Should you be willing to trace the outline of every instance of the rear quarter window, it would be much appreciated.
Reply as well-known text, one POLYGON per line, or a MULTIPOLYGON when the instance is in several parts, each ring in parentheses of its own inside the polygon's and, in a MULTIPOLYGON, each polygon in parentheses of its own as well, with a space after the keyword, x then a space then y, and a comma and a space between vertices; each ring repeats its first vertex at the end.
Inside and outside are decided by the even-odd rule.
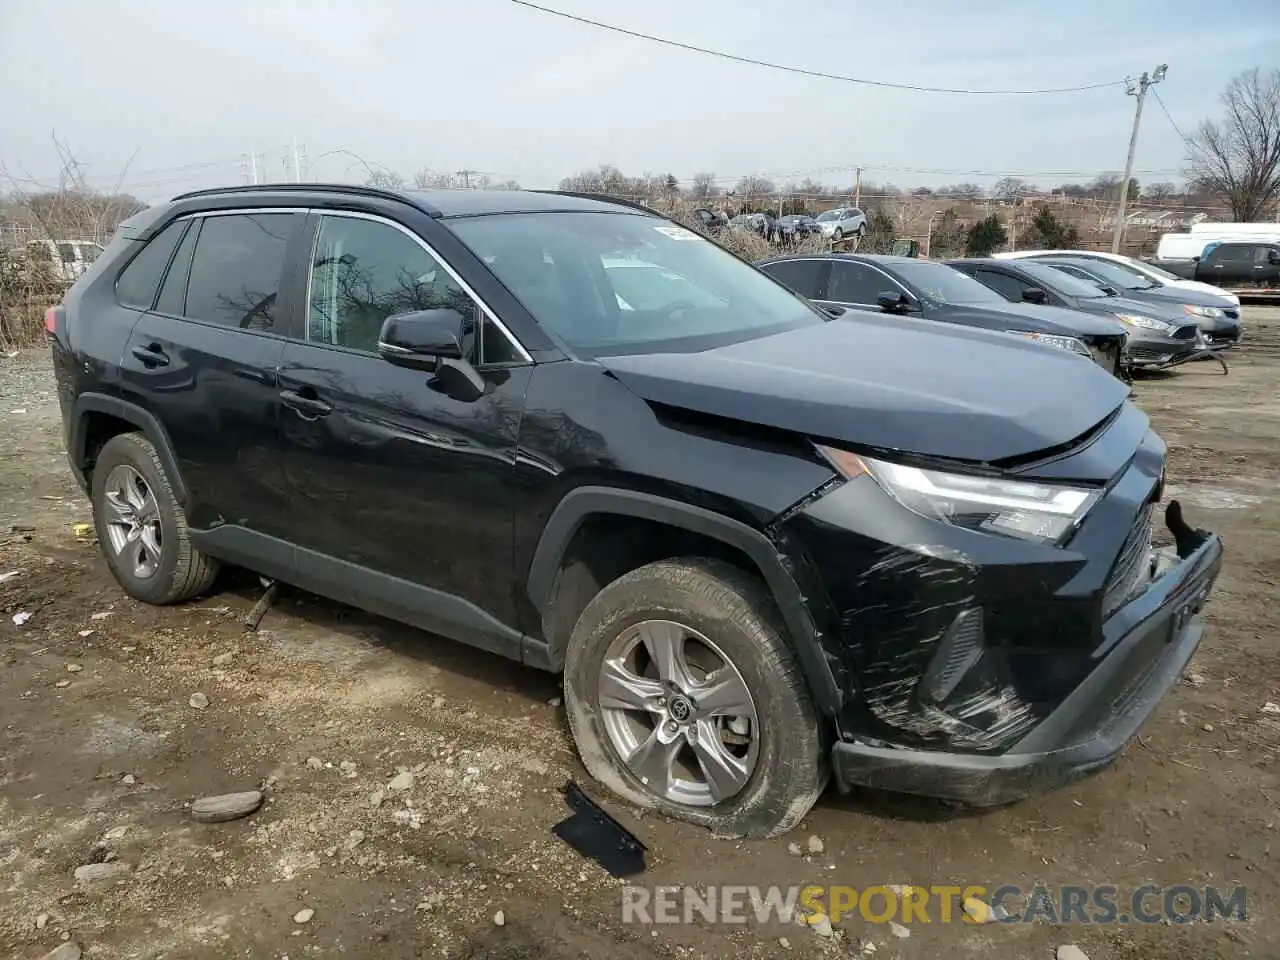
POLYGON ((184 220, 171 224, 145 244, 141 250, 129 262, 118 278, 116 284, 117 299, 121 304, 146 310, 152 307, 159 284, 174 251, 187 225, 184 220))

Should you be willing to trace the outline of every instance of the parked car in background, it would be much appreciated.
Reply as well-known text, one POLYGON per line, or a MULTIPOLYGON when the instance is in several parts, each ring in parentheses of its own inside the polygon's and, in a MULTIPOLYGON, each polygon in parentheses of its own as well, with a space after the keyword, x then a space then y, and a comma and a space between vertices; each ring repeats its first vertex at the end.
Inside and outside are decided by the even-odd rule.
POLYGON ((818 215, 815 220, 823 236, 835 242, 851 236, 861 237, 865 235, 867 228, 867 218, 863 211, 855 207, 846 207, 826 211, 818 215))
POLYGON ((1211 223, 1194 224, 1189 232, 1170 233, 1161 235, 1156 252, 1156 261, 1186 261, 1205 256, 1211 249, 1222 243, 1229 242, 1258 243, 1280 243, 1280 223, 1255 222, 1251 223, 1211 223))
POLYGON ((1134 271, 1152 283, 1176 289, 1188 290, 1219 297, 1239 306, 1239 296, 1210 283, 1188 278, 1144 260, 1101 251, 1063 250, 1028 250, 996 253, 994 257, 1002 259, 1023 259, 1068 258, 1109 263, 1134 271))
POLYGON ((1261 240, 1257 241, 1232 241, 1218 243, 1199 258, 1185 261, 1157 260, 1154 266, 1188 279, 1243 289, 1250 287, 1280 288, 1280 241, 1261 240))
POLYGON ((1239 306, 1215 296, 1156 285, 1146 280, 1142 275, 1115 264, 1067 258, 1047 258, 1036 261, 1098 285, 1107 292, 1140 302, 1179 309, 1199 327, 1208 343, 1217 349, 1226 349, 1238 343, 1241 333, 1239 306))
POLYGON ((992 805, 1100 770, 1121 753, 1183 671, 1203 637, 1202 612, 1222 565, 1221 539, 1187 525, 1175 501, 1163 513, 1176 545, 1156 548, 1152 539, 1165 489, 1165 448, 1123 386, 1092 363, 1009 335, 881 313, 842 323, 697 233, 629 203, 534 191, 396 191, 308 183, 196 191, 137 215, 46 320, 69 461, 90 501, 103 557, 123 590, 144 603, 178 603, 210 589, 225 562, 424 628, 423 644, 448 637, 562 676, 567 721, 588 773, 627 801, 734 836, 772 836, 800 822, 828 780, 992 805))
POLYGON ((706 208, 698 208, 693 211, 694 216, 705 231, 713 235, 727 228, 730 220, 722 212, 706 208))
POLYGON ((821 231, 814 218, 806 215, 788 215, 780 218, 776 221, 779 240, 785 243, 799 242, 812 236, 821 236, 821 231))
POLYGON ((770 242, 774 241, 777 234, 777 225, 775 219, 768 213, 757 212, 741 214, 729 219, 729 228, 750 231, 754 232, 770 242))
POLYGON ((758 267, 795 291, 820 304, 913 317, 1015 334, 1094 360, 1112 374, 1122 378, 1126 328, 1116 319, 1045 306, 1010 302, 982 284, 948 266, 932 261, 901 257, 834 253, 777 257, 759 263, 758 267))
POLYGON ((1168 368, 1196 358, 1209 348, 1196 324, 1178 307, 1137 301, 1107 294, 1094 282, 1082 279, 1040 261, 987 258, 967 258, 947 261, 948 265, 989 287, 1010 302, 1041 303, 1119 320, 1128 330, 1127 355, 1130 366, 1137 368, 1168 368))
POLYGON ((33 275, 45 274, 52 281, 62 286, 69 286, 84 273, 103 252, 102 244, 86 240, 55 241, 43 239, 38 239, 10 248, 5 259, 7 269, 18 271, 31 271, 33 275))

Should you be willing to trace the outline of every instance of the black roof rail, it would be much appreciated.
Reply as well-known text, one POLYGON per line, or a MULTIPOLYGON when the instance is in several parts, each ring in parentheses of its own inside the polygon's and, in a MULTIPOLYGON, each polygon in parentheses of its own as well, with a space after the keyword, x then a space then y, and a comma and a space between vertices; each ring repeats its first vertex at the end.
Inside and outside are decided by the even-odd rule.
POLYGON ((528 191, 544 194, 566 196, 599 201, 628 207, 656 215, 662 215, 656 210, 638 201, 621 198, 606 194, 583 191, 574 191, 542 189, 528 191))
POLYGON ((353 194, 368 197, 392 200, 418 206, 437 216, 438 212, 429 206, 414 199, 406 193, 374 187, 361 185, 326 183, 305 183, 286 182, 271 184, 244 184, 202 189, 183 193, 172 198, 173 202, 194 198, 227 194, 248 193, 270 193, 321 192, 353 194))

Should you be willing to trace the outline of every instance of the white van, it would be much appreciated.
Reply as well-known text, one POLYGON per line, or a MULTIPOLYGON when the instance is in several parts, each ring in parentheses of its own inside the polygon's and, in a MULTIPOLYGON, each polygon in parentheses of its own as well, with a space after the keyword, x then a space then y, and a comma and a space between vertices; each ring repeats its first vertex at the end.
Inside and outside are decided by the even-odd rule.
POLYGON ((30 241, 10 251, 10 265, 17 269, 23 261, 33 264, 47 264, 54 279, 62 284, 69 285, 75 282, 101 254, 104 248, 101 244, 86 240, 56 241, 40 239, 30 241))
POLYGON ((1207 234, 1222 238, 1231 237, 1247 237, 1254 239, 1261 235, 1268 236, 1280 236, 1280 222, 1202 222, 1191 226, 1190 231, 1193 235, 1207 234))

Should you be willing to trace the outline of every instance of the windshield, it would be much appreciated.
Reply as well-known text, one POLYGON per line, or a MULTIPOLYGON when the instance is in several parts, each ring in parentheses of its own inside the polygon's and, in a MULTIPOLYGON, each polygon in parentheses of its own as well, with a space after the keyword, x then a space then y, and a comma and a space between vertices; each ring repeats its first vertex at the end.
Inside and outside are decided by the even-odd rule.
POLYGON ((1060 262, 1077 267, 1101 279, 1107 284, 1120 289, 1133 290, 1151 289, 1158 285, 1133 268, 1113 262, 1083 258, 1060 258, 1060 262))
POLYGON ((1147 276, 1156 278, 1163 281, 1177 281, 1183 279, 1168 271, 1146 262, 1136 261, 1132 263, 1132 269, 1136 270, 1147 276))
POLYGON ((837 210, 832 210, 819 214, 816 220, 820 222, 827 222, 841 219, 841 211, 837 210))
POLYGON ((1017 263, 1019 270, 1040 283, 1066 296, 1088 299, 1106 296, 1097 284, 1084 280, 1048 263, 1034 263, 1022 261, 1017 263))
POLYGON ((801 298, 699 234, 661 219, 644 215, 582 212, 514 214, 451 219, 447 225, 494 273, 536 319, 584 357, 644 352, 691 352, 826 322, 826 318, 801 298))
POLYGON ((915 287, 923 297, 939 303, 1008 305, 1006 299, 974 278, 943 264, 921 261, 894 263, 891 270, 907 283, 915 287))

